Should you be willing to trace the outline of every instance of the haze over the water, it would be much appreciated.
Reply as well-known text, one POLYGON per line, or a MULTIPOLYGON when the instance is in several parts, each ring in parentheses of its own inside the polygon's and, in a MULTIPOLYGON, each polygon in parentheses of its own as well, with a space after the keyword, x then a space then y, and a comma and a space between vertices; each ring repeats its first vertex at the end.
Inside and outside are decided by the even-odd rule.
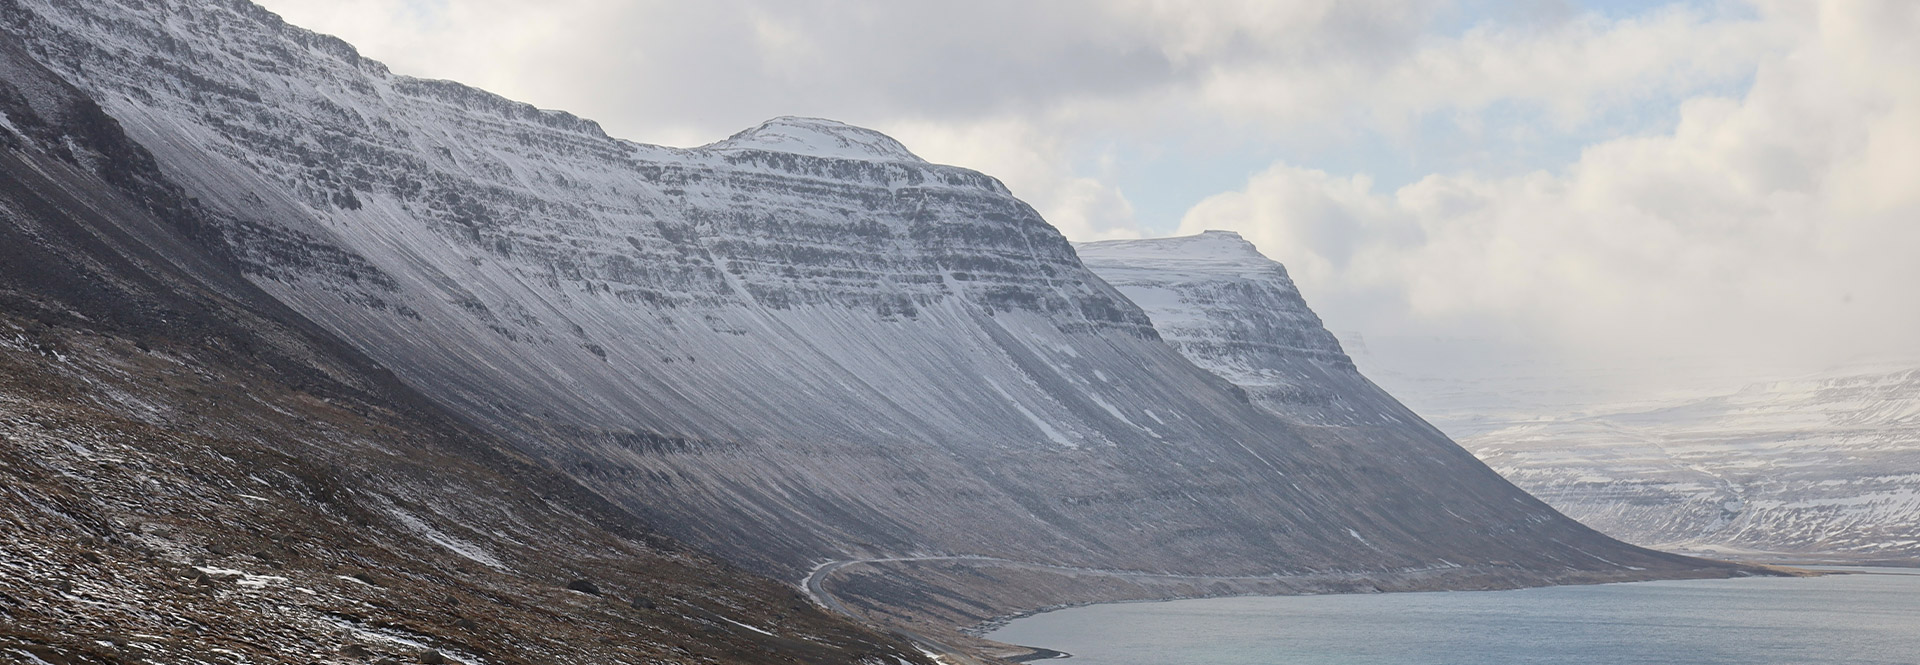
POLYGON ((403 73, 451 79, 598 120, 616 136, 669 145, 705 144, 775 115, 826 116, 890 133, 925 158, 995 174, 1075 241, 1235 229, 1289 267, 1313 307, 1358 350, 1355 356, 1418 409, 1436 377, 1479 374, 1491 391, 1561 392, 1585 399, 1629 398, 1677 386, 1726 387, 1752 379, 1920 357, 1920 223, 1920 4, 1899 0, 1637 2, 1348 1, 1183 3, 1152 0, 1062 2, 854 3, 753 0, 693 3, 568 0, 259 0, 296 23, 339 35, 403 73))

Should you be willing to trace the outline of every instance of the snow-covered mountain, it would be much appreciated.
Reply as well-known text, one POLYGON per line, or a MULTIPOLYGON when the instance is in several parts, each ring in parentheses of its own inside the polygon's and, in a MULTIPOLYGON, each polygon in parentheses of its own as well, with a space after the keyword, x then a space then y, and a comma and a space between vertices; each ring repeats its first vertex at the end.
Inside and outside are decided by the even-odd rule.
POLYGON ((1300 435, 1338 450, 1355 450, 1369 468, 1396 468, 1396 475, 1427 469, 1426 483, 1455 488, 1511 487, 1465 450, 1361 374, 1335 337, 1311 310, 1282 265, 1262 255, 1254 245, 1233 232, 1209 231, 1194 236, 1081 243, 1076 248, 1085 265, 1144 309, 1163 339, 1192 363, 1231 382, 1260 407, 1296 427, 1300 435))
POLYGON ((934 663, 908 643, 805 603, 788 583, 746 573, 649 531, 629 513, 434 404, 252 284, 193 234, 213 223, 88 96, 37 64, 10 35, 0 34, 0 616, 0 663, 487 663, 495 665, 600 665, 608 663, 934 663))
POLYGON ((1920 560, 1920 370, 1910 369, 1757 384, 1733 394, 1656 406, 1643 405, 1585 416, 1516 423, 1462 440, 1496 469, 1565 513, 1618 538, 1664 549, 1731 553, 1787 559, 1920 560))
MULTIPOLYGON (((1562 512, 1615 537, 1656 548, 1746 556, 1899 560, 1920 558, 1920 370, 1901 370, 1757 384, 1735 394, 1611 408, 1582 403, 1581 415, 1521 417, 1514 411, 1485 411, 1456 423, 1469 434, 1460 442, 1502 474, 1562 512)), ((1246 389, 1257 403, 1293 421, 1354 428, 1417 419, 1366 380, 1309 308, 1283 269, 1234 233, 1213 231, 1190 237, 1084 243, 1076 247, 1085 264, 1145 310, 1165 339, 1196 364, 1246 389)))
POLYGON ((1256 403, 1294 421, 1319 425, 1417 423, 1417 419, 1397 417, 1377 402, 1384 395, 1359 375, 1352 361, 1300 295, 1283 266, 1259 253, 1251 243, 1229 231, 1208 231, 1195 236, 1083 243, 1076 247, 1084 264, 1146 311, 1162 337, 1195 364, 1243 388, 1256 403))
MULTIPOLYGON (((96 100, 215 218, 195 233, 236 260, 259 287, 353 345, 438 402, 510 439, 665 531, 762 571, 794 579, 855 559, 905 590, 868 590, 869 608, 910 606, 946 621, 973 620, 1065 602, 1281 589, 1276 579, 1325 580, 1283 588, 1428 588, 1728 574, 1728 568, 1627 547, 1568 520, 1496 477, 1359 377, 1294 295, 1253 294, 1286 306, 1281 321, 1249 320, 1314 355, 1305 363, 1245 366, 1272 381, 1254 392, 1293 420, 1276 416, 1166 344, 1140 307, 1088 270, 1062 236, 991 176, 923 161, 886 136, 826 120, 785 117, 695 150, 614 140, 586 120, 517 103, 454 83, 397 76, 340 41, 295 28, 244 0, 3 0, 6 32, 96 100)), ((1258 363, 1247 349, 1221 348, 1222 361, 1258 363)))

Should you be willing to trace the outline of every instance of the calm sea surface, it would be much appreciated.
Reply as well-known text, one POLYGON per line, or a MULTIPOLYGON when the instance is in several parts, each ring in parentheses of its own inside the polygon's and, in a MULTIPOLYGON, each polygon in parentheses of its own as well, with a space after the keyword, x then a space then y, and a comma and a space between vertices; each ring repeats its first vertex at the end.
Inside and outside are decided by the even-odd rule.
POLYGON ((1920 664, 1920 570, 1871 569, 1882 574, 1660 582, 1496 591, 1219 599, 1104 605, 1064 610, 1019 620, 987 637, 999 641, 1064 651, 1074 655, 1058 665, 1296 665, 1685 664, 1689 665, 1920 664))

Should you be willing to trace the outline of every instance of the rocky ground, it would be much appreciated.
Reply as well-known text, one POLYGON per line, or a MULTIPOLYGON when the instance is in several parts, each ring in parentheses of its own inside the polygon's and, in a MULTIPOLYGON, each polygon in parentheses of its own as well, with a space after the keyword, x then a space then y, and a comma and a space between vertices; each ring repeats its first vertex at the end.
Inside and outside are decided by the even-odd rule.
POLYGON ((656 538, 595 523, 608 517, 559 494, 544 498, 521 488, 534 469, 495 469, 472 461, 456 442, 410 430, 399 414, 260 381, 258 376, 209 371, 190 348, 140 348, 122 339, 11 321, 0 328, 0 613, 0 660, 36 658, 54 663, 208 662, 435 663, 855 662, 866 656, 889 663, 900 645, 826 616, 785 585, 738 574, 656 538))

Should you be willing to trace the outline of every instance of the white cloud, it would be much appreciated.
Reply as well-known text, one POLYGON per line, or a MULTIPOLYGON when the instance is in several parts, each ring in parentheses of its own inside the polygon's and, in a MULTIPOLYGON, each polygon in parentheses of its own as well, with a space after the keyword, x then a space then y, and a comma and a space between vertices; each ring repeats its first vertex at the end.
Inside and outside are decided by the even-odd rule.
POLYGON ((1096 0, 873 3, 838 0, 775 1, 263 0, 295 22, 340 35, 405 73, 451 78, 598 120, 619 136, 674 145, 703 144, 776 114, 828 116, 892 133, 924 157, 995 174, 1075 240, 1148 234, 1105 156, 1173 150, 1169 168, 1208 173, 1212 156, 1228 150, 1270 155, 1277 165, 1246 180, 1223 172, 1216 193, 1185 216, 1181 229, 1237 228, 1289 265, 1330 323, 1374 336, 1413 329, 1536 346, 1593 363, 1679 352, 1804 365, 1851 353, 1914 348, 1920 213, 1920 84, 1915 3, 1893 1, 1705 0, 1614 19, 1559 3, 1514 3, 1512 15, 1467 15, 1444 0, 1217 0, 1096 0), (1566 141, 1564 149, 1508 159, 1476 156, 1530 142, 1566 141), (1438 157, 1381 166, 1398 150, 1438 157), (1368 172, 1411 185, 1377 187, 1368 172))
POLYGON ((1731 359, 1759 371, 1808 370, 1863 354, 1912 354, 1920 337, 1920 187, 1920 46, 1920 4, 1844 1, 1811 6, 1787 2, 1762 8, 1767 28, 1791 38, 1792 48, 1760 60, 1751 87, 1741 98, 1700 97, 1686 101, 1672 133, 1611 140, 1590 146, 1566 169, 1497 179, 1466 174, 1435 175, 1392 192, 1371 192, 1364 177, 1344 178, 1281 164, 1192 209, 1181 230, 1239 229, 1271 255, 1295 268, 1296 278, 1329 318, 1372 332, 1412 329, 1545 343, 1594 363, 1691 355, 1731 359))
POLYGON ((1138 229, 1132 226, 1133 206, 1118 189, 1098 178, 1078 175, 1060 166, 1071 159, 1072 146, 1062 135, 1042 129, 1045 123, 1019 118, 1005 118, 961 124, 920 122, 898 124, 890 131, 924 158, 941 163, 964 164, 1005 181, 1021 199, 1042 212, 1046 219, 1070 238, 1086 240, 1142 237, 1138 229))
POLYGON ((1680 6, 1640 17, 1612 20, 1590 13, 1522 23, 1480 23, 1454 38, 1421 37, 1388 57, 1325 58, 1314 52, 1291 57, 1263 57, 1211 71, 1199 89, 1207 105, 1242 119, 1255 119, 1277 132, 1306 122, 1320 128, 1355 124, 1393 127, 1406 125, 1413 116, 1439 111, 1477 112, 1500 102, 1517 102, 1547 109, 1563 126, 1584 123, 1595 109, 1633 103, 1726 80, 1744 74, 1758 55, 1777 46, 1778 37, 1767 23, 1706 14, 1680 6))
POLYGON ((1112 142, 1281 145, 1377 131, 1405 133, 1422 114, 1448 112, 1470 127, 1487 108, 1503 101, 1550 109, 1564 122, 1576 122, 1593 109, 1635 103, 1648 92, 1685 89, 1738 75, 1767 41, 1754 22, 1676 10, 1618 22, 1566 11, 1543 20, 1483 22, 1457 36, 1431 34, 1449 11, 1442 0, 1226 0, 1198 3, 1163 0, 986 1, 962 3, 873 3, 838 0, 736 0, 713 2, 558 0, 263 0, 296 23, 342 36, 401 72, 459 80, 512 97, 589 116, 623 137, 676 145, 709 142, 776 114, 832 117, 900 135, 925 156, 993 172, 1077 238, 1141 232, 1116 183, 1086 171, 1089 155, 1112 142))

